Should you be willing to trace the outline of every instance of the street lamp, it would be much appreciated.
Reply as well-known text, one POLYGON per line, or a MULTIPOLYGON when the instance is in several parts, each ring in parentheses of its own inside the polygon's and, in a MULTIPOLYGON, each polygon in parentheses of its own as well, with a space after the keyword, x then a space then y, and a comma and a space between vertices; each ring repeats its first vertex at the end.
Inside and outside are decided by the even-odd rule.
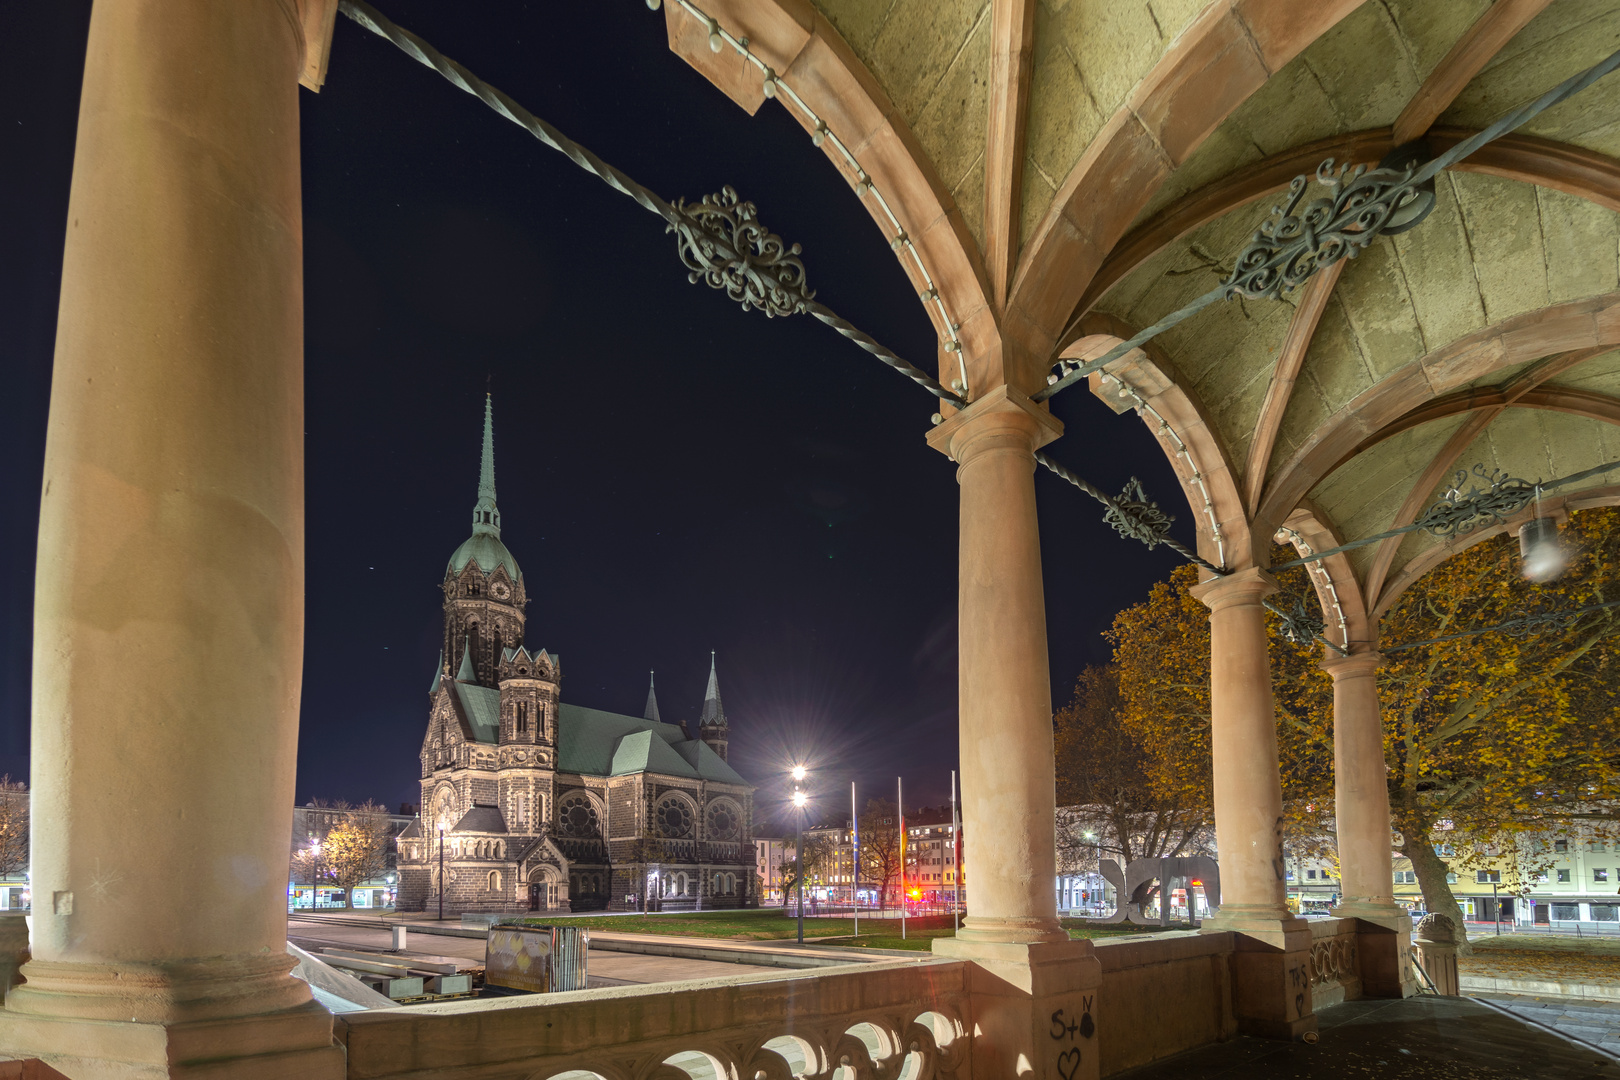
MULTIPOLYGON (((805 871, 805 864, 802 840, 804 811, 808 801, 808 795, 801 789, 796 788, 792 796, 792 803, 797 811, 796 820, 796 846, 795 851, 797 899, 797 941, 801 946, 804 941, 803 912, 803 890, 805 871)), ((795 783, 803 782, 808 774, 804 765, 796 765, 791 772, 795 783)))
POLYGON ((444 873, 444 852, 445 830, 444 824, 441 822, 438 827, 439 845, 439 870, 438 893, 438 919, 442 922, 444 915, 444 898, 446 883, 444 873))

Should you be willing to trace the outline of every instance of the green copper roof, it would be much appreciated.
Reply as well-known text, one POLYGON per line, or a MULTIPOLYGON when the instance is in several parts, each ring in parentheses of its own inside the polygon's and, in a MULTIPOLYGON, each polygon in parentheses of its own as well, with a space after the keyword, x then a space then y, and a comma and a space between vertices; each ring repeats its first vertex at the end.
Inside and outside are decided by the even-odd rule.
POLYGON ((563 703, 559 707, 558 771, 597 776, 623 775, 643 771, 710 780, 746 786, 747 782, 704 744, 688 742, 680 726, 620 715, 563 703))
POLYGON ((479 742, 492 744, 498 741, 500 721, 500 705, 499 690, 463 682, 454 682, 451 686, 472 729, 474 739, 479 742))
POLYGON ((473 516, 472 534, 450 557, 447 573, 458 574, 471 562, 475 562, 479 570, 486 574, 492 573, 498 566, 504 566, 513 581, 521 579, 521 572, 514 558, 500 540, 500 514, 496 503, 493 440, 492 399, 487 394, 478 495, 473 516))

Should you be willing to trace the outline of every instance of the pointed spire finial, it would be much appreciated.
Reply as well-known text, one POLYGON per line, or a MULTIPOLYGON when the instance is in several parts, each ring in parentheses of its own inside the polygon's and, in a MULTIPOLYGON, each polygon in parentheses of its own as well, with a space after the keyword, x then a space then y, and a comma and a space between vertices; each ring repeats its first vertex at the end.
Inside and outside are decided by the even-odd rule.
POLYGON ((655 692, 654 673, 650 672, 649 689, 646 706, 644 712, 644 718, 655 723, 662 723, 655 692))
POLYGON ((727 726, 718 685, 715 652, 711 650, 711 669, 700 719, 700 727, 727 726))
POLYGON ((500 537, 500 517, 496 502, 493 442, 492 396, 486 392, 485 411, 479 488, 474 512, 473 531, 488 533, 500 537))

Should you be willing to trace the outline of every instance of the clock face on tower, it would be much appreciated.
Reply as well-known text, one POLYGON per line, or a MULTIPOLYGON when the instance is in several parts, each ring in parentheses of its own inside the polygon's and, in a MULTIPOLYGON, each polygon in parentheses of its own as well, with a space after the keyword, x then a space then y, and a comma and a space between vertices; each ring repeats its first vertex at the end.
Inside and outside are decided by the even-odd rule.
POLYGON ((507 599, 509 595, 509 587, 503 582, 496 582, 491 589, 492 594, 496 599, 503 600, 507 599))

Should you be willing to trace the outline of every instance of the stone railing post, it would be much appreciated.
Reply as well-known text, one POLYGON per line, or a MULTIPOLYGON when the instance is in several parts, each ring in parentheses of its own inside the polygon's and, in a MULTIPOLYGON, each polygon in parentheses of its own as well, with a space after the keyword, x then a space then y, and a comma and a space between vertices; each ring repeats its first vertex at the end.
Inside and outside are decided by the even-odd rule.
POLYGON ((32 733, 32 956, 0 1012, 0 1056, 37 1056, 69 1076, 343 1076, 330 1016, 290 972, 285 919, 303 646, 304 593, 303 266, 298 85, 308 54, 297 0, 98 0, 91 9, 66 235, 44 468, 35 589, 32 733))
POLYGON ((1412 940, 1418 961, 1438 994, 1445 996, 1460 996, 1460 982, 1457 963, 1457 947, 1454 924, 1447 916, 1431 912, 1419 922, 1412 940))
POLYGON ((1093 1080, 1099 1075, 1094 1015, 1102 971, 1088 941, 1072 941, 1057 920, 1054 763, 1045 612, 1034 482, 1034 450, 1060 435, 1061 423, 1014 388, 997 387, 929 433, 928 443, 956 461, 960 496, 959 543, 959 712, 964 836, 973 837, 964 850, 968 916, 958 937, 936 940, 934 952, 974 962, 970 979, 976 1030, 972 1047, 974 1076, 1027 1076, 1034 1080, 1093 1080))
POLYGON ((1282 842, 1284 824, 1271 674, 1262 600, 1277 587, 1274 578, 1255 567, 1201 582, 1191 592, 1211 610, 1211 715, 1214 812, 1220 863, 1221 903, 1218 913, 1205 921, 1203 930, 1237 932, 1232 962, 1234 1009, 1240 1031, 1265 1037, 1294 1038, 1316 1028, 1309 980, 1310 924, 1288 912, 1282 842))

